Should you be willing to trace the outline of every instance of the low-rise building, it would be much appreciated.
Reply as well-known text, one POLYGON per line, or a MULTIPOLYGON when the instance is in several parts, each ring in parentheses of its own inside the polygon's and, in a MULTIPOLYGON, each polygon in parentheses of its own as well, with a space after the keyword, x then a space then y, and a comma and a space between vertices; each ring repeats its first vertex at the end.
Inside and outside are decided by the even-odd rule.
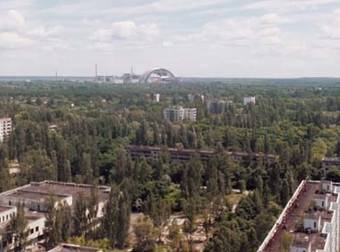
POLYGON ((329 181, 302 181, 283 211, 258 250, 258 252, 277 252, 282 251, 282 243, 284 235, 290 236, 292 241, 289 247, 289 252, 338 252, 340 245, 340 184, 329 181))
POLYGON ((252 96, 247 96, 249 97, 244 97, 243 99, 243 103, 244 105, 253 104, 255 105, 256 103, 256 97, 252 96))
POLYGON ((163 114, 165 119, 169 121, 176 122, 185 120, 192 121, 196 121, 197 117, 197 109, 195 108, 184 108, 181 106, 176 106, 174 107, 170 107, 163 110, 163 114))
POLYGON ((102 252, 102 250, 90 247, 77 245, 71 244, 69 244, 63 243, 52 249, 47 252, 102 252))
POLYGON ((4 141, 4 139, 10 135, 12 131, 12 119, 7 117, 5 118, 0 118, 0 143, 4 141))
MULTIPOLYGON (((55 199, 55 208, 61 203, 69 205, 72 208, 75 202, 81 195, 86 198, 90 198, 91 192, 93 189, 93 185, 68 183, 49 181, 44 181, 42 182, 31 182, 30 184, 7 191, 0 194, 0 251, 7 249, 11 249, 13 245, 13 241, 6 235, 1 236, 1 234, 6 234, 6 230, 11 220, 16 214, 17 210, 17 206, 19 203, 23 205, 27 222, 27 227, 26 227, 28 234, 27 241, 32 244, 33 244, 44 238, 44 234, 47 208, 49 200, 52 196, 55 199)), ((110 187, 104 186, 98 186, 98 195, 97 218, 103 217, 103 210, 105 203, 108 199, 110 191, 110 187)))

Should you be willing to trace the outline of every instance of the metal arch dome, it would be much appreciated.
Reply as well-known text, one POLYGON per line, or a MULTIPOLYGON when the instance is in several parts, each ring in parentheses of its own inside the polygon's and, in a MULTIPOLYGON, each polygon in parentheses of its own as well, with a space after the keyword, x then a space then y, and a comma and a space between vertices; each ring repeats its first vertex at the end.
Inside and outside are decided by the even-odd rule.
POLYGON ((161 83, 159 82, 172 83, 176 81, 176 78, 174 74, 168 70, 164 68, 155 68, 155 69, 145 72, 140 78, 140 83, 146 83, 144 84, 151 83, 155 83, 155 82, 152 78, 154 77, 152 76, 156 76, 157 81, 156 82, 161 83))

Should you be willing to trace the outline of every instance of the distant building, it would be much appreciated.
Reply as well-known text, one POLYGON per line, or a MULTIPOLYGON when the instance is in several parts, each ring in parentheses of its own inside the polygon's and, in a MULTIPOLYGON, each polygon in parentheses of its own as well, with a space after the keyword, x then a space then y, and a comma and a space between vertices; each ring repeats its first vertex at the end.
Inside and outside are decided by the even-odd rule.
POLYGON ((340 157, 326 157, 322 159, 322 166, 325 168, 336 167, 340 168, 340 157))
POLYGON ((5 138, 9 136, 11 134, 12 130, 12 119, 10 118, 0 118, 0 142, 3 142, 5 138))
POLYGON ((176 122, 186 120, 192 121, 196 121, 197 113, 197 109, 195 108, 184 108, 181 106, 177 106, 175 107, 170 107, 163 110, 163 114, 165 119, 169 121, 176 122))
POLYGON ((214 114, 223 114, 225 112, 227 103, 225 100, 219 99, 212 99, 207 101, 207 109, 209 113, 214 114))
POLYGON ((195 95, 193 94, 188 94, 187 97, 189 101, 189 102, 193 102, 195 99, 195 95))
MULTIPOLYGON (((219 153, 215 150, 190 149, 176 148, 164 148, 157 146, 146 146, 134 145, 130 145, 126 148, 132 158, 138 158, 142 157, 149 158, 158 158, 166 151, 169 155, 170 160, 174 162, 188 161, 192 159, 193 157, 198 155, 201 161, 208 161, 213 159, 219 153)), ((278 156, 270 154, 256 153, 241 152, 231 151, 224 151, 224 154, 230 157, 233 161, 237 162, 241 162, 249 160, 256 162, 274 163, 278 160, 278 156)))
POLYGON ((187 95, 187 98, 189 102, 194 102, 195 100, 199 100, 203 103, 205 99, 205 96, 202 94, 191 94, 191 93, 187 95))
POLYGON ((146 72, 142 75, 140 76, 139 83, 144 84, 173 84, 177 83, 177 79, 173 73, 166 69, 162 68, 156 68, 146 72))
POLYGON ((281 252, 282 237, 286 232, 292 239, 289 252, 338 252, 340 245, 340 184, 329 181, 307 181, 303 180, 289 201, 278 219, 258 250, 258 252, 281 252))
MULTIPOLYGON (((31 182, 30 184, 0 193, 0 251, 5 251, 13 249, 13 237, 6 234, 6 231, 11 219, 16 215, 18 203, 23 203, 25 210, 25 217, 28 221, 27 228, 28 235, 27 240, 30 243, 34 244, 44 239, 46 215, 48 200, 51 196, 56 200, 55 207, 60 203, 63 203, 73 207, 79 195, 89 198, 91 194, 92 185, 46 181, 41 182, 31 182)), ((109 199, 110 187, 104 186, 98 186, 98 203, 97 218, 103 217, 103 209, 106 201, 109 199)), ((59 250, 62 251, 70 251, 68 250, 59 250)))
POLYGON ((153 99, 154 102, 159 103, 160 101, 160 94, 158 93, 156 93, 152 95, 153 99))
POLYGON ((96 84, 97 83, 112 84, 124 84, 124 79, 122 77, 112 76, 99 76, 95 77, 95 79, 96 84))
POLYGON ((140 79, 140 75, 137 75, 132 72, 133 73, 127 73, 122 76, 123 82, 125 84, 139 84, 140 79))
POLYGON ((250 96, 248 97, 244 97, 243 100, 243 104, 246 105, 251 104, 251 103, 255 105, 256 103, 256 98, 254 96, 250 96))

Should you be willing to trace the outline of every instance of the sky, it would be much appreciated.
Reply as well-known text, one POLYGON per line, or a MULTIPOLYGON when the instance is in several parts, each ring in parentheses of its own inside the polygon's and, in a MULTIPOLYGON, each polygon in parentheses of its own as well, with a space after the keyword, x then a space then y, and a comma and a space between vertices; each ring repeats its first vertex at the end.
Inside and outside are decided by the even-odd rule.
POLYGON ((163 67, 172 71, 175 75, 185 77, 278 77, 282 78, 301 77, 340 77, 340 0, 94 0, 0 0, 0 76, 44 75, 52 77, 57 71, 59 75, 70 76, 94 76, 94 65, 98 63, 98 73, 102 75, 120 75, 133 69, 140 74, 156 67, 163 67))

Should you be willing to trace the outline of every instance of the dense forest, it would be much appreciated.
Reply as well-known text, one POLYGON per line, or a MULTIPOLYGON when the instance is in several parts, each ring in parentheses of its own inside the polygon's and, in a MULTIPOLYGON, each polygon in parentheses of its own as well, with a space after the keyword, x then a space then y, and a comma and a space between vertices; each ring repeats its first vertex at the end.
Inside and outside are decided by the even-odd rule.
POLYGON ((335 81, 314 81, 296 84, 292 81, 280 81, 263 84, 258 80, 254 83, 237 80, 226 83, 222 81, 202 82, 197 81, 166 86, 153 86, 111 85, 88 83, 50 82, 22 83, 6 82, 0 84, 0 117, 11 117, 13 121, 13 132, 0 146, 0 192, 34 181, 52 180, 113 186, 101 226, 90 231, 86 227, 86 209, 91 210, 91 200, 95 201, 95 191, 92 198, 79 201, 78 212, 69 215, 67 207, 61 207, 59 212, 50 211, 50 217, 58 216, 60 223, 49 223, 51 231, 47 240, 51 246, 62 241, 98 246, 106 250, 133 248, 133 251, 255 251, 302 179, 328 179, 340 182, 340 168, 322 166, 322 158, 340 156, 340 84, 335 81), (186 162, 172 162, 166 152, 157 158, 132 158, 127 148, 129 144, 169 147, 208 150, 216 150, 216 155, 211 160, 203 161, 197 156, 186 162), (163 109, 172 105, 180 105, 191 108, 197 108, 197 122, 168 122, 163 117, 163 109), (223 150, 241 151, 249 154, 260 153, 278 155, 275 162, 255 161, 250 158, 239 161, 232 160, 223 150), (227 100, 223 114, 210 114, 207 108, 207 101, 214 98, 227 100), (243 105, 243 96, 256 96, 256 104, 243 105), (11 174, 10 169, 15 164, 19 165, 21 173, 11 174), (174 216, 183 216, 184 223, 180 225, 173 221, 174 216), (131 216, 141 213, 145 216, 132 223, 131 216), (160 102, 155 102, 151 97, 156 93, 160 93, 160 102), (199 243, 195 235, 202 229, 203 237, 199 243), (130 225, 134 230, 133 238, 127 238, 130 225))

